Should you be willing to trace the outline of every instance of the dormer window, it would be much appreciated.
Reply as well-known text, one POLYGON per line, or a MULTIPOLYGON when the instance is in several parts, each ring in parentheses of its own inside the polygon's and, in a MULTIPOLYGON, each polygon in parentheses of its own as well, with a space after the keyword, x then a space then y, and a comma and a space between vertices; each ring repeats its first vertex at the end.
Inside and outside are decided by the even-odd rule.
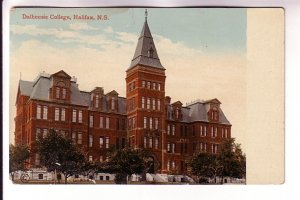
POLYGON ((152 48, 152 46, 148 51, 148 57, 153 58, 153 52, 154 52, 152 48))
POLYGON ((98 108, 99 106, 99 95, 96 95, 95 98, 95 107, 98 108))
POLYGON ((56 87, 56 98, 60 98, 60 87, 56 87))
POLYGON ((215 107, 214 107, 211 112, 211 119, 215 121, 218 121, 219 117, 218 109, 215 107))
POLYGON ((179 119, 179 108, 177 106, 176 111, 176 119, 179 119))
POLYGON ((115 99, 116 98, 112 97, 111 104, 111 109, 114 110, 115 108, 115 99))

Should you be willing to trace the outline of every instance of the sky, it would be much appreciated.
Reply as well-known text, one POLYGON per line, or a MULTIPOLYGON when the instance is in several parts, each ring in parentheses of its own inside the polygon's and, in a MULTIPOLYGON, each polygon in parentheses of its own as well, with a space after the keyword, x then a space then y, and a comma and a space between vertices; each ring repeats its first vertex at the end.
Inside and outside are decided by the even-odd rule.
MULTIPOLYGON (((139 8, 13 8, 10 15, 10 138, 12 143, 14 130, 15 102, 19 79, 33 81, 39 72, 55 73, 62 69, 71 76, 75 76, 81 90, 90 91, 97 86, 103 87, 105 94, 115 89, 121 96, 125 96, 125 71, 130 65, 145 18, 145 8, 139 8), (83 15, 94 16, 96 20, 83 20, 73 19, 74 15, 83 15), (24 15, 48 16, 48 19, 23 19, 24 15), (70 17, 66 20, 58 19, 49 19, 57 15, 70 17), (97 20, 97 15, 106 15, 108 20, 97 20)), ((245 80, 246 70, 246 28, 247 24, 246 9, 239 8, 148 8, 148 24, 153 37, 160 60, 166 71, 166 95, 171 97, 173 102, 179 100, 184 104, 199 99, 208 99, 217 98, 222 102, 221 107, 232 126, 232 135, 242 146, 245 141, 245 124, 246 84, 245 80)))

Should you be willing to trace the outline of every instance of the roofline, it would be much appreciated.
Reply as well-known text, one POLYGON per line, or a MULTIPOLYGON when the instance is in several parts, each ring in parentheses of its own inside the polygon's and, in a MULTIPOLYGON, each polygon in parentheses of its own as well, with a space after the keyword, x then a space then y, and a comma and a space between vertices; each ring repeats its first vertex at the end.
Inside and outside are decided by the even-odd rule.
POLYGON ((133 66, 128 68, 126 71, 127 72, 130 70, 134 69, 136 66, 140 66, 149 67, 155 69, 159 69, 165 71, 166 69, 164 67, 162 68, 155 67, 147 65, 144 65, 139 63, 133 66))
MULTIPOLYGON (((45 100, 34 98, 29 98, 28 101, 32 100, 37 101, 41 101, 50 103, 65 104, 64 102, 60 102, 54 101, 45 100)), ((71 103, 67 103, 68 105, 72 105, 84 107, 89 107, 89 105, 83 105, 71 103)))
MULTIPOLYGON (((90 94, 92 92, 83 91, 79 91, 81 92, 90 94)), ((122 98, 126 99, 126 97, 118 96, 118 98, 122 98)), ((105 96, 109 93, 102 95, 105 96)))

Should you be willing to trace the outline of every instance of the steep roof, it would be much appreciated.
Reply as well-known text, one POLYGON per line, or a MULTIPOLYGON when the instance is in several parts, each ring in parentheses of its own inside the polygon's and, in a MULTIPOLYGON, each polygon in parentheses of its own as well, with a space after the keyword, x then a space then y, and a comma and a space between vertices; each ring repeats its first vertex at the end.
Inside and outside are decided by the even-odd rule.
POLYGON ((27 81, 21 80, 20 79, 19 84, 20 92, 21 94, 26 96, 30 96, 33 88, 34 82, 27 81))
MULTIPOLYGON (((33 82, 21 80, 19 82, 20 94, 29 97, 29 99, 42 100, 47 101, 51 101, 49 97, 49 90, 52 84, 52 78, 51 74, 48 74, 44 72, 43 72, 38 75, 38 76, 33 82)), ((71 104, 76 105, 86 106, 90 107, 91 101, 90 102, 91 96, 92 95, 88 92, 80 91, 75 81, 74 82, 75 78, 73 77, 71 81, 70 89, 71 91, 71 99, 70 97, 71 104)), ((126 99, 123 97, 118 97, 118 112, 122 114, 126 114, 126 99)), ((106 112, 108 111, 108 107, 107 102, 108 100, 106 95, 104 95, 103 102, 103 111, 106 112)), ((113 91, 109 93, 117 94, 117 92, 113 90, 113 91)), ((64 72, 69 78, 71 77, 64 72)), ((59 71, 62 72, 64 71, 59 71)))
POLYGON ((155 45, 147 22, 147 18, 146 18, 141 34, 138 40, 137 46, 132 60, 130 66, 128 70, 134 67, 139 64, 141 65, 153 67, 165 70, 165 68, 161 65, 155 45))
MULTIPOLYGON (((208 116, 207 114, 209 110, 209 104, 210 100, 206 101, 204 101, 195 103, 190 105, 186 107, 182 107, 181 112, 182 110, 182 122, 186 122, 187 123, 199 121, 205 122, 209 122, 208 116)), ((231 125, 230 123, 223 112, 221 108, 219 108, 219 114, 220 118, 219 119, 219 123, 231 125)), ((168 112, 170 112, 171 113, 173 109, 171 104, 168 107, 168 112)), ((169 120, 173 120, 172 117, 172 115, 169 115, 169 120)))

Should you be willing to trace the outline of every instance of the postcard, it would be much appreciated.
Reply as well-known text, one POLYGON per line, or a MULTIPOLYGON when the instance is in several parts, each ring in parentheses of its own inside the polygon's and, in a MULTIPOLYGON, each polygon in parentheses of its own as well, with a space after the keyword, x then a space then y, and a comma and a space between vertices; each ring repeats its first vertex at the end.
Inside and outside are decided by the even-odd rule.
POLYGON ((284 180, 284 10, 280 8, 95 8, 14 7, 10 10, 9 33, 9 126, 10 162, 9 179, 15 184, 80 184, 179 185, 199 185, 282 184, 284 180))

